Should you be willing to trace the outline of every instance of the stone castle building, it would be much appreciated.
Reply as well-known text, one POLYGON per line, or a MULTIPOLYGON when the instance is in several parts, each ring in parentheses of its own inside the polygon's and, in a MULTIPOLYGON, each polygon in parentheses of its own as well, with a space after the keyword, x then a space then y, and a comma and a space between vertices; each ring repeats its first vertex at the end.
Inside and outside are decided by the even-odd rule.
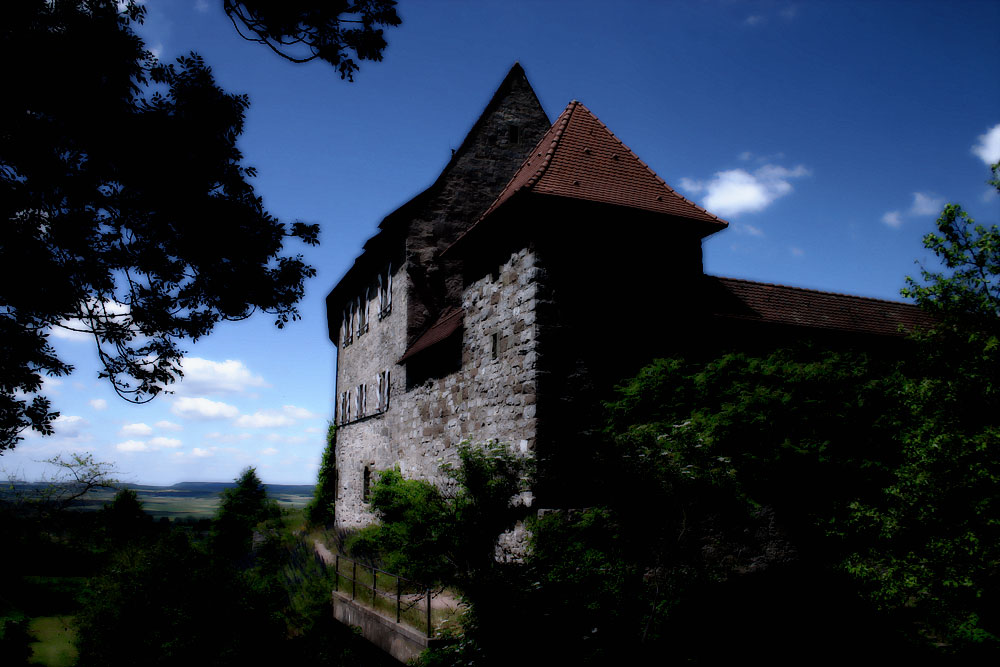
POLYGON ((870 345, 894 338, 899 329, 925 321, 919 310, 906 304, 705 275, 702 266, 702 239, 725 229, 728 223, 673 191, 581 103, 573 101, 551 124, 519 65, 514 66, 434 184, 385 218, 356 261, 327 297, 329 335, 338 350, 336 381, 337 525, 347 528, 361 527, 374 519, 366 500, 376 472, 398 465, 403 475, 445 485, 440 464, 454 461, 459 442, 498 440, 539 461, 532 501, 538 507, 579 506, 579 490, 567 482, 594 426, 597 402, 614 382, 630 375, 651 358, 683 350, 771 345, 804 336, 840 340, 863 339, 870 345))

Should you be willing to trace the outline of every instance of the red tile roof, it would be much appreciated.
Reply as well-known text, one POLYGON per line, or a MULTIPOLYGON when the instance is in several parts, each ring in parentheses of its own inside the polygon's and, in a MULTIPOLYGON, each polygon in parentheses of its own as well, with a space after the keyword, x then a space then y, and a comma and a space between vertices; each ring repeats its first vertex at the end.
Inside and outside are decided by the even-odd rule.
POLYGON ((572 101, 541 140, 495 201, 480 219, 487 217, 521 191, 599 202, 712 223, 721 229, 729 224, 677 193, 660 178, 580 102, 572 101))
POLYGON ((739 301, 726 304, 724 299, 713 299, 714 315, 745 320, 848 332, 897 336, 901 325, 905 331, 933 326, 934 319, 915 305, 899 302, 728 278, 708 277, 739 301))
POLYGON ((422 351, 446 339, 458 330, 463 323, 464 315, 464 310, 460 308, 453 308, 446 311, 407 349, 397 363, 402 363, 422 351))

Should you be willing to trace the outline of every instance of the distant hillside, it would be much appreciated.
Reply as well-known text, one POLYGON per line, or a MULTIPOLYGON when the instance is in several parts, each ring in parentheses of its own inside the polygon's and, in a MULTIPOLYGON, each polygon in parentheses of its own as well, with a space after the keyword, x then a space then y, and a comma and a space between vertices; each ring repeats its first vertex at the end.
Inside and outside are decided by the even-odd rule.
MULTIPOLYGON (((125 486, 136 491, 144 506, 145 511, 155 517, 180 518, 209 518, 215 514, 222 490, 235 487, 234 482, 184 482, 168 486, 134 484, 126 483, 125 486)), ((313 497, 315 485, 264 484, 268 494, 282 506, 296 508, 305 506, 313 497)), ((72 503, 75 509, 86 510, 98 510, 114 498, 114 489, 98 489, 72 503)), ((0 500, 17 497, 22 494, 29 496, 43 491, 51 485, 43 483, 16 482, 10 485, 0 486, 0 500)))
MULTIPOLYGON (((235 482, 182 482, 167 486, 132 484, 124 484, 129 488, 139 491, 160 491, 169 490, 173 492, 192 493, 200 495, 221 493, 224 489, 236 487, 235 482)), ((288 494, 293 495, 312 495, 316 485, 303 485, 269 484, 263 484, 270 495, 288 494)))

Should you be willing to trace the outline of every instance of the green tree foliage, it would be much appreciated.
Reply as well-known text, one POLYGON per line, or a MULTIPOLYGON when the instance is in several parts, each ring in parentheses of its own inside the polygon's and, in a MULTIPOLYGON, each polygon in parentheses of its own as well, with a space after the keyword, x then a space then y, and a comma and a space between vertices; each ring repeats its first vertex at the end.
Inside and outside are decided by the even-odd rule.
POLYGON ((142 18, 143 7, 130 3, 122 13, 114 0, 30 1, 3 3, 0 9, 0 59, 19 64, 7 73, 5 102, 0 107, 0 209, 6 230, 0 250, 0 335, 5 341, 0 361, 0 450, 14 446, 25 427, 49 434, 55 413, 39 392, 42 375, 62 375, 72 371, 46 340, 53 326, 74 329, 92 335, 103 366, 102 372, 120 395, 136 402, 148 401, 179 376, 180 340, 202 338, 221 320, 244 319, 257 309, 273 314, 279 327, 299 316, 294 305, 302 297, 304 280, 316 273, 297 255, 281 255, 286 238, 317 244, 318 226, 296 222, 288 227, 268 214, 248 181, 255 171, 244 165, 236 142, 242 130, 249 99, 220 90, 203 60, 193 54, 168 65, 155 61, 131 26, 142 18), (21 273, 26 265, 33 270, 29 279, 21 273))
POLYGON ((255 528, 261 523, 279 516, 281 511, 274 500, 268 498, 266 490, 253 467, 246 467, 235 480, 236 485, 223 491, 213 527, 214 544, 220 555, 241 556, 250 551, 255 528))
POLYGON ((313 499, 308 504, 305 511, 308 520, 315 525, 325 525, 332 524, 335 519, 335 508, 337 488, 336 449, 336 423, 329 421, 326 436, 326 444, 323 453, 313 499))
POLYGON ((396 27, 402 22, 395 9, 396 0, 368 0, 353 2, 346 0, 299 0, 295 2, 275 2, 271 0, 223 0, 224 8, 240 35, 251 41, 266 45, 278 55, 292 62, 302 63, 317 59, 324 61, 337 68, 343 78, 353 81, 353 74, 360 68, 354 58, 360 60, 381 61, 383 52, 387 45, 381 26, 396 27))
MULTIPOLYGON (((1000 322, 1000 229, 977 226, 960 207, 949 205, 924 243, 940 257, 943 271, 923 271, 923 281, 908 280, 907 293, 936 317, 937 325, 904 341, 834 349, 807 344, 760 353, 736 351, 658 359, 620 386, 608 407, 605 441, 591 464, 594 508, 545 513, 532 523, 532 549, 522 568, 505 572, 521 628, 545 628, 534 658, 578 664, 641 663, 667 655, 678 661, 705 665, 756 654, 772 663, 841 662, 862 651, 871 660, 984 662, 1000 654, 1000 456, 1000 408, 997 345, 1000 322)), ((479 623, 460 645, 425 656, 428 664, 503 664, 513 658, 496 629, 479 623)), ((478 609, 510 603, 483 597, 478 609)), ((1000 188, 997 165, 991 183, 1000 188)))
POLYGON ((357 533, 347 544, 352 553, 370 558, 381 557, 387 569, 417 581, 457 586, 469 599, 478 599, 498 583, 500 566, 497 560, 497 537, 526 516, 528 510, 519 499, 520 492, 526 490, 530 474, 530 461, 515 455, 502 443, 493 442, 477 445, 466 442, 458 447, 459 466, 444 465, 444 472, 453 482, 453 493, 443 493, 435 486, 425 481, 404 479, 398 468, 381 472, 372 490, 370 502, 380 521, 357 533))
POLYGON ((140 538, 152 529, 152 517, 145 512, 142 502, 134 489, 122 488, 117 491, 113 500, 102 508, 99 513, 98 523, 105 532, 107 538, 111 545, 119 545, 128 541, 140 538))

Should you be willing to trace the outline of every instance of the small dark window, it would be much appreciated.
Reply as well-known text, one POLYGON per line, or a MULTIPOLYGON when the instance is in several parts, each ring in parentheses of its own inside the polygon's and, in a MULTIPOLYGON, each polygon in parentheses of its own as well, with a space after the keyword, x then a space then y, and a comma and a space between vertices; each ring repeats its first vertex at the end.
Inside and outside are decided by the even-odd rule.
POLYGON ((499 350, 499 333, 493 333, 491 337, 491 357, 494 361, 498 358, 499 350))
POLYGON ((507 125, 508 144, 513 145, 519 145, 521 141, 521 135, 520 128, 515 125, 507 125))
POLYGON ((363 479, 362 498, 364 502, 368 502, 370 497, 371 485, 371 471, 369 466, 365 466, 363 472, 363 479))

